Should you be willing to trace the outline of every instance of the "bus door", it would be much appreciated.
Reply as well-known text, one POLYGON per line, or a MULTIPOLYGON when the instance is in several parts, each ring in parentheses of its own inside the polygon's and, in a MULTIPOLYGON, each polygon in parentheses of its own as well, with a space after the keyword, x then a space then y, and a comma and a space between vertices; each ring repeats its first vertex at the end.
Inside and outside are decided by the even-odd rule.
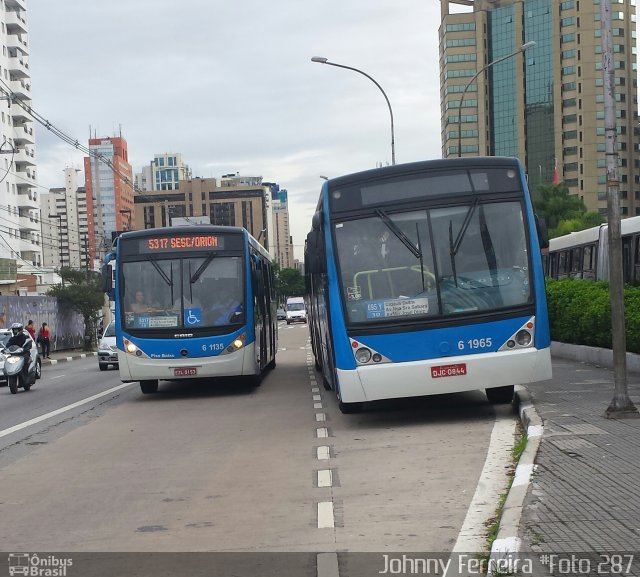
POLYGON ((255 255, 251 255, 252 288, 254 303, 254 318, 255 340, 255 346, 259 348, 260 370, 264 367, 266 358, 266 326, 265 328, 266 319, 264 301, 264 295, 265 291, 263 274, 259 258, 255 255))

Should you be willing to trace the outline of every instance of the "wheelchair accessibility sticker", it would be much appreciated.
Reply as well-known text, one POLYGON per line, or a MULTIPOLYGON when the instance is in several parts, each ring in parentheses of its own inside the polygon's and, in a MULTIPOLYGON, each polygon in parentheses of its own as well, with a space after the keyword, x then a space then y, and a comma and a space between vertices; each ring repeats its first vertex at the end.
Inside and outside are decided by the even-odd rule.
POLYGON ((200 326, 202 323, 202 312, 201 308, 184 308, 184 326, 200 326))

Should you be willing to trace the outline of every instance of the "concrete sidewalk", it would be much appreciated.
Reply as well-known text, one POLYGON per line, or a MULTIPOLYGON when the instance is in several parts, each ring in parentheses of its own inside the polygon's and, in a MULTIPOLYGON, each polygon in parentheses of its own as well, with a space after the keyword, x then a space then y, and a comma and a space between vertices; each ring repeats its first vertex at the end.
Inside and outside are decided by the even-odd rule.
MULTIPOLYGON (((527 392, 544 427, 530 484, 524 501, 519 527, 519 550, 541 553, 585 553, 608 554, 623 552, 635 553, 634 569, 640 560, 640 419, 607 419, 604 414, 614 395, 614 382, 612 369, 578 361, 585 350, 562 351, 563 357, 567 354, 574 359, 560 358, 556 349, 553 360, 553 380, 527 386, 527 392)), ((628 387, 631 400, 640 410, 640 373, 628 371, 628 387)))
POLYGON ((51 359, 42 358, 42 364, 43 366, 51 364, 54 365, 60 362, 70 362, 74 360, 89 357, 97 357, 97 351, 91 352, 85 352, 79 349, 77 350, 54 351, 50 353, 51 359))

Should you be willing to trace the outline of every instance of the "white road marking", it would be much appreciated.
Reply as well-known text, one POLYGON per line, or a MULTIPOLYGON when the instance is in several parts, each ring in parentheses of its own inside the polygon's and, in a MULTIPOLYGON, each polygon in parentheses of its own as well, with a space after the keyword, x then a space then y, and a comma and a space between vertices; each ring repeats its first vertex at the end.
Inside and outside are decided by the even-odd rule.
POLYGON ((333 502, 329 501, 330 502, 319 502, 317 506, 318 514, 318 528, 334 528, 335 525, 334 518, 333 502))
POLYGON ((64 374, 62 375, 53 376, 49 379, 52 380, 58 379, 63 377, 65 376, 64 374))
POLYGON ((315 392, 320 392, 320 389, 317 387, 312 387, 311 390, 312 392, 317 393, 315 392))
POLYGON ((321 402, 317 402, 315 403, 314 404, 314 409, 322 409, 324 408, 322 403, 321 402))
POLYGON ((337 553, 319 553, 317 556, 317 577, 339 577, 339 570, 337 553))
POLYGON ((329 436, 328 433, 328 429, 326 428, 319 428, 316 430, 317 436, 317 438, 326 438, 329 436))
POLYGON ((323 413, 316 413, 316 420, 317 422, 321 422, 326 421, 326 415, 323 413))
POLYGON ((484 523, 494 515, 496 505, 507 484, 507 478, 505 474, 505 466, 510 463, 511 451, 514 443, 515 419, 508 409, 496 407, 496 418, 492 431, 485 461, 476 489, 452 552, 463 552, 472 553, 481 552, 486 543, 486 528, 484 523))
POLYGON ((330 457, 330 447, 328 446, 321 446, 317 447, 317 459, 320 460, 328 460, 330 457))
POLYGON ((326 470, 317 470, 317 477, 318 487, 332 487, 332 473, 330 469, 326 470))
POLYGON ((313 395, 313 400, 316 401, 320 401, 322 400, 321 395, 313 395))
POLYGON ((132 385, 134 383, 124 383, 117 386, 87 398, 29 420, 9 428, 0 431, 0 437, 6 436, 30 426, 78 407, 91 402, 95 400, 113 393, 119 390, 132 385))

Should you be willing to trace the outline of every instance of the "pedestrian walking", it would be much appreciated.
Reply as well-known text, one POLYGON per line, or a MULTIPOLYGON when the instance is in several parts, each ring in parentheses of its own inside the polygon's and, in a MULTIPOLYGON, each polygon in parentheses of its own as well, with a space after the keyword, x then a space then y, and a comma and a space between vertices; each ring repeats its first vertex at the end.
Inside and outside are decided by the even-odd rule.
POLYGON ((38 340, 37 342, 41 345, 43 358, 50 358, 50 332, 48 326, 46 322, 44 322, 41 327, 38 333, 38 340))

